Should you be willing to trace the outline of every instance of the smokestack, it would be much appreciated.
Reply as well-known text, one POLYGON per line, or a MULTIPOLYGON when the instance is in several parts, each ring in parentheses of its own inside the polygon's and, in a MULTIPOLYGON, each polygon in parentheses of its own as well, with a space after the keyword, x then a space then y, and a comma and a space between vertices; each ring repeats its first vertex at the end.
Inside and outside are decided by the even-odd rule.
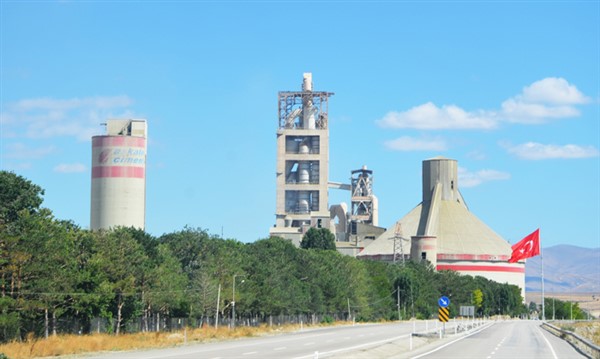
POLYGON ((457 169, 457 161, 441 157, 438 157, 423 161, 422 166, 422 179, 423 183, 422 187, 423 203, 431 202, 434 189, 439 182, 441 189, 441 200, 448 201, 458 201, 462 202, 462 198, 458 190, 457 169))
POLYGON ((303 81, 302 90, 305 92, 311 92, 313 87, 312 80, 312 73, 304 73, 303 76, 303 81))

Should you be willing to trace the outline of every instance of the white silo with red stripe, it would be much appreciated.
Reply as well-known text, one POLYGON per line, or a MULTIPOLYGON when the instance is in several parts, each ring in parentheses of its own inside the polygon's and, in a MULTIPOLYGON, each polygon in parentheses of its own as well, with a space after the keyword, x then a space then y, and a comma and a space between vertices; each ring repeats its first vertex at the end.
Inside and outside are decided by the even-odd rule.
POLYGON ((132 119, 122 120, 107 120, 107 135, 92 137, 91 210, 91 216, 90 229, 95 230, 113 228, 119 226, 140 228, 145 229, 146 160, 147 150, 147 125, 145 120, 136 120, 132 119))

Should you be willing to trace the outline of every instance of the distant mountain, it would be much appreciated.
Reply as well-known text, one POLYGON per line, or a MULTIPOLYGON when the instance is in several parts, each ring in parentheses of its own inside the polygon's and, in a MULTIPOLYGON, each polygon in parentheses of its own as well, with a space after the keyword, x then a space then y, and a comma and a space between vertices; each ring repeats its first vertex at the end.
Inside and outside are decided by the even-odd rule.
MULTIPOLYGON (((559 245, 543 249, 544 280, 545 292, 576 292, 580 293, 589 292, 600 292, 600 248, 586 248, 569 245, 559 245)), ((534 292, 541 291, 541 257, 537 256, 526 260, 526 291, 530 291, 534 292)))

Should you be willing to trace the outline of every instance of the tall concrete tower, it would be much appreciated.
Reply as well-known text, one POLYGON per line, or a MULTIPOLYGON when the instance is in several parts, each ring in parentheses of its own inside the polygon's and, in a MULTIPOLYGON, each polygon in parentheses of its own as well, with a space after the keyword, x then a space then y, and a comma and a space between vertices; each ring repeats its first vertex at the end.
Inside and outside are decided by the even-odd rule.
POLYGON ((329 149, 328 114, 328 98, 334 93, 313 91, 312 73, 305 73, 303 77, 302 90, 297 92, 279 92, 278 97, 279 120, 277 134, 276 205, 276 224, 270 230, 270 235, 286 238, 299 245, 303 235, 310 227, 318 227, 329 228, 330 216, 328 208, 328 171, 329 149))
POLYGON ((92 136, 92 169, 91 192, 91 219, 90 230, 109 229, 118 226, 133 227, 141 229, 145 229, 145 200, 147 137, 147 127, 146 120, 128 119, 114 119, 106 122, 107 135, 92 136))

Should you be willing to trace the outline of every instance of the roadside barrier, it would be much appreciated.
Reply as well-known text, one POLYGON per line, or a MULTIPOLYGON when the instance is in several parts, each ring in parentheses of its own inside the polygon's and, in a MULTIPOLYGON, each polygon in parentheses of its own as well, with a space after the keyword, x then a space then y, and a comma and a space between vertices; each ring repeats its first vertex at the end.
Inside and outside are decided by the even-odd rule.
POLYGON ((579 351, 583 354, 591 358, 596 359, 600 359, 600 347, 596 345, 590 341, 586 339, 581 337, 574 333, 566 330, 561 329, 548 323, 543 323, 541 327, 558 337, 568 342, 579 351))

